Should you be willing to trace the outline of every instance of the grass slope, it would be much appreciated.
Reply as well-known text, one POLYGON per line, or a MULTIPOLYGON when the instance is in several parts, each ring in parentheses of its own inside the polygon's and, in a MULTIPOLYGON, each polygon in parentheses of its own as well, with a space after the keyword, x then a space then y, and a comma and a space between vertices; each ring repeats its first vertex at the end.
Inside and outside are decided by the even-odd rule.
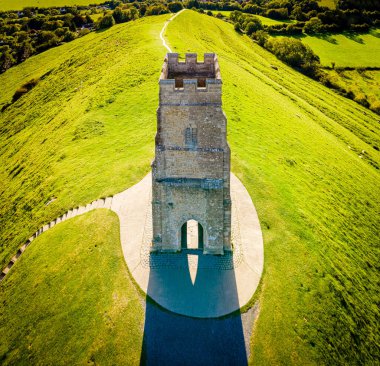
POLYGON ((380 70, 337 70, 323 70, 330 75, 332 81, 336 84, 346 89, 346 90, 354 92, 355 95, 362 96, 366 96, 370 104, 380 101, 380 70))
POLYGON ((17 10, 21 10, 26 7, 35 7, 44 8, 51 7, 72 6, 76 5, 78 6, 82 5, 99 4, 105 1, 103 0, 0 0, 0 11, 17 10))
POLYGON ((378 116, 318 84, 282 64, 271 55, 244 36, 238 35, 228 23, 192 12, 185 12, 168 25, 167 37, 173 50, 181 53, 189 51, 196 52, 215 51, 219 57, 224 86, 223 101, 229 124, 228 130, 232 156, 232 167, 247 187, 257 208, 264 233, 265 253, 265 266, 260 299, 261 313, 256 325, 253 342, 251 363, 259 365, 324 363, 329 364, 373 363, 379 355, 379 337, 376 331, 379 313, 376 303, 378 296, 379 221, 378 208, 380 194, 379 181, 379 151, 379 133, 378 116), (278 66, 275 71, 270 65, 278 66))
MULTIPOLYGON (((379 164, 379 128, 376 115, 290 69, 246 37, 236 33, 231 24, 186 10, 169 24, 166 34, 172 47, 180 52, 214 51, 219 55, 224 85, 224 108, 228 117, 233 170, 243 181, 250 193, 258 210, 265 238, 265 270, 259 295, 261 313, 255 327, 251 360, 254 364, 371 363, 378 354, 379 339, 375 331, 379 314, 376 305, 377 287, 378 230, 379 164)), ((41 82, 1 115, 0 128, 0 179, 3 183, 1 194, 1 258, 4 264, 32 231, 69 208, 124 189, 144 176, 148 170, 153 150, 158 92, 157 81, 165 51, 157 36, 168 14, 117 26, 101 33, 95 33, 39 55, 1 75, 0 82, 6 92, 0 95, 0 104, 8 103, 17 87, 34 77, 42 77, 41 82), (58 198, 49 205, 44 204, 52 197, 58 198)), ((23 267, 21 259, 11 271, 2 297, 6 303, 21 281, 16 272, 23 267)), ((56 246, 67 240, 51 237, 51 245, 56 246)), ((26 337, 29 330, 24 327, 18 338, 26 337)), ((12 314, 21 314, 21 308, 13 307, 12 314)), ((92 279, 83 274, 83 284, 92 279)))
POLYGON ((0 96, 0 106, 10 101, 15 90, 27 80, 40 77, 39 84, 0 115, 0 179, 1 183, 0 224, 2 228, 0 235, 0 265, 4 265, 26 239, 42 225, 64 213, 67 209, 122 190, 139 180, 149 169, 153 151, 155 116, 158 100, 158 77, 165 53, 158 36, 164 22, 170 15, 137 20, 127 26, 121 25, 100 33, 92 33, 87 36, 36 56, 0 75, 0 82, 4 91, 0 96), (57 198, 50 205, 45 204, 53 198, 57 198))
POLYGON ((0 288, 0 330, 1 334, 0 351, 1 365, 41 364, 50 365, 109 364, 122 365, 139 364, 142 342, 142 325, 144 312, 140 297, 131 281, 124 261, 119 238, 119 221, 114 213, 104 210, 98 210, 65 222, 55 227, 37 239, 25 253, 17 264, 17 270, 4 280, 0 288))

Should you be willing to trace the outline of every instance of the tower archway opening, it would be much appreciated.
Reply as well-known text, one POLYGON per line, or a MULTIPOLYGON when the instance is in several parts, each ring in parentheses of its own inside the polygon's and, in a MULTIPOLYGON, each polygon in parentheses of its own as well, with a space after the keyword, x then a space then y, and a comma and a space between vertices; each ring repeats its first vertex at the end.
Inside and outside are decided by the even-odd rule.
POLYGON ((201 224, 195 220, 189 220, 183 224, 181 228, 181 249, 203 249, 204 243, 204 232, 203 228, 201 224))

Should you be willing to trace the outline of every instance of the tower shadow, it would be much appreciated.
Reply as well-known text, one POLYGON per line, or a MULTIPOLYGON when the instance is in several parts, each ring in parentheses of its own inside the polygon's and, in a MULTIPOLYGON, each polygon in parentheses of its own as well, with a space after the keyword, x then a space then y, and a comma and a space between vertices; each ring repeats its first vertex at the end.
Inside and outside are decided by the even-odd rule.
MULTIPOLYGON (((242 319, 240 312, 220 318, 197 318, 179 315, 162 308, 147 297, 143 342, 140 365, 209 365, 248 365, 246 348, 249 344, 249 339, 245 340, 242 319)), ((223 268, 226 264, 226 258, 220 257, 203 255, 201 250, 182 250, 181 254, 150 254, 150 271, 148 288, 147 292, 148 296, 154 294, 154 299, 163 299, 159 303, 170 304, 170 309, 186 309, 187 314, 202 314, 221 313, 226 307, 226 300, 231 308, 239 309, 239 304, 234 270, 223 268), (189 270, 188 253, 198 256, 198 270, 193 284, 189 270)), ((231 261, 233 255, 228 254, 231 261)))

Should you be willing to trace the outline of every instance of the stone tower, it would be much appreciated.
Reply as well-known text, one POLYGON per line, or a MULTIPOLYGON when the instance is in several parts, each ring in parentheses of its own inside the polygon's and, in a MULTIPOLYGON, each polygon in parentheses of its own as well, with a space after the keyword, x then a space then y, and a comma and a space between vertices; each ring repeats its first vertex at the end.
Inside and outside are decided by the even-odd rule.
POLYGON ((226 117, 222 109, 222 82, 217 57, 214 53, 204 54, 204 62, 197 62, 197 54, 186 54, 186 62, 179 62, 177 53, 168 53, 165 59, 159 82, 159 107, 157 111, 157 132, 155 142, 155 159, 152 164, 152 193, 153 239, 152 251, 175 252, 187 247, 188 224, 189 220, 198 222, 198 247, 206 254, 223 254, 231 249, 231 210, 230 187, 230 151, 226 138, 226 117))

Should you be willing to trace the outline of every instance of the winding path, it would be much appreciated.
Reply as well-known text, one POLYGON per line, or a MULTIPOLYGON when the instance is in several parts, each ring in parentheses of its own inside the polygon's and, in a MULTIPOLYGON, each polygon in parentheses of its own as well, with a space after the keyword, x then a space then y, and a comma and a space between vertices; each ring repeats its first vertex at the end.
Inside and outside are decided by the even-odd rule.
POLYGON ((176 17, 180 14, 186 10, 187 9, 182 9, 182 10, 176 13, 170 18, 166 21, 161 31, 159 36, 162 41, 163 46, 167 49, 169 53, 172 53, 172 51, 170 47, 167 44, 164 38, 164 34, 167 27, 169 23, 170 22, 176 17))

